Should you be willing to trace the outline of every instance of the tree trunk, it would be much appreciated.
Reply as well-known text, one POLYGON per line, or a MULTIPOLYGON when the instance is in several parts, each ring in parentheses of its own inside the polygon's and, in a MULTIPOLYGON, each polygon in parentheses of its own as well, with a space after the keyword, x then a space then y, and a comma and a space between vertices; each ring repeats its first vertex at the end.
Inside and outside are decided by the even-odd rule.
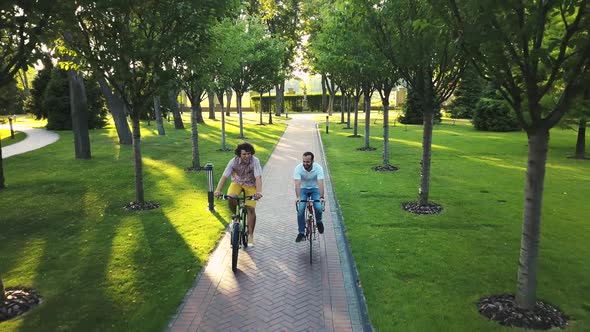
POLYGON ((242 101, 243 93, 236 92, 236 96, 237 108, 239 116, 239 134, 238 138, 242 139, 246 138, 244 137, 243 126, 243 120, 242 105, 242 101))
POLYGON ((582 117, 579 121, 578 133, 577 138, 575 153, 575 158, 578 159, 585 159, 585 146, 586 124, 586 118, 582 117))
POLYGON ((365 88, 363 92, 364 94, 364 103, 363 103, 365 115, 364 141, 364 148, 369 150, 370 146, 370 120, 371 98, 371 94, 368 88, 365 88))
MULTIPOLYGON (((276 102, 275 114, 276 116, 280 116, 284 111, 284 97, 285 81, 281 82, 275 86, 276 94, 275 98, 276 102)), ((269 123, 272 124, 272 119, 269 115, 269 123)))
POLYGON ((342 92, 341 96, 340 100, 341 99, 340 107, 341 111, 341 122, 339 123, 344 124, 345 122, 345 117, 346 101, 345 97, 344 92, 342 92))
POLYGON ((331 117, 333 113, 336 90, 335 84, 333 80, 331 80, 328 85, 329 91, 328 110, 329 117, 330 115, 331 117))
POLYGON ((143 177, 143 173, 141 149, 140 143, 141 143, 139 112, 132 117, 133 148, 134 156, 135 187, 136 198, 135 202, 142 205, 145 201, 144 196, 143 177))
POLYGON ((160 96, 154 96, 153 99, 155 113, 157 126, 158 133, 161 137, 165 135, 165 131, 163 123, 163 119, 160 104, 160 96))
POLYGON ((5 290, 1 274, 0 275, 0 307, 2 307, 3 306, 6 299, 5 296, 5 290))
POLYGON ((181 115, 180 110, 178 104, 177 95, 178 97, 179 90, 175 89, 171 89, 168 93, 169 100, 171 111, 173 115, 175 129, 185 129, 183 124, 181 115))
POLYGON ((191 100, 192 105, 191 110, 191 131, 192 153, 192 169, 197 170, 201 169, 200 162, 200 156, 198 142, 198 114, 200 106, 200 103, 194 103, 193 104, 191 100))
POLYGON ((88 109, 87 98, 83 79, 75 70, 71 69, 68 72, 68 77, 70 101, 70 110, 72 121, 72 128, 74 137, 75 153, 75 159, 91 159, 91 151, 88 124, 88 109))
POLYGON ((327 97, 326 76, 327 75, 323 74, 321 76, 321 85, 322 93, 321 102, 321 106, 322 112, 326 112, 328 108, 327 97))
POLYGON ((385 88, 381 97, 383 110, 383 137, 384 141, 383 160, 383 165, 386 166, 390 165, 389 154, 389 100, 391 89, 385 88))
POLYGON ((209 104, 209 119, 215 119, 215 102, 214 104, 215 97, 215 93, 211 91, 207 92, 209 104))
POLYGON ((220 104, 221 110, 221 117, 222 115, 221 124, 221 132, 222 148, 220 148, 224 151, 227 150, 226 143, 225 122, 223 94, 222 90, 221 93, 217 93, 218 100, 220 104))
POLYGON ((353 133, 353 137, 358 137, 358 113, 359 107, 358 107, 360 96, 359 97, 358 93, 356 97, 353 97, 354 103, 354 112, 353 133))
POLYGON ((101 91, 105 98, 108 107, 113 117, 115 125, 119 139, 119 143, 125 145, 132 145, 132 134, 127 121, 127 114, 124 103, 117 95, 113 93, 111 89, 108 85, 105 78, 99 78, 99 83, 101 91))
MULTIPOLYGON (((272 110, 271 93, 269 89, 269 107, 268 111, 269 115, 269 119, 268 124, 272 124, 272 110)), ((278 106, 277 104, 275 108, 279 107, 278 106)))
POLYGON ((541 219, 542 202, 544 187, 544 181, 549 139, 549 130, 539 129, 537 131, 528 133, 528 157, 525 190, 524 215, 519 263, 516 302, 519 307, 525 309, 532 309, 536 301, 537 275, 541 219))
POLYGON ((232 89, 228 89, 226 92, 226 97, 227 103, 226 101, 227 108, 227 110, 228 116, 231 110, 231 103, 233 95, 233 91, 232 89))
POLYGON ((263 120, 263 97, 262 92, 258 93, 260 94, 260 123, 258 124, 263 125, 264 125, 263 120))
MULTIPOLYGON (((5 179, 3 171, 3 162, 2 149, 1 138, 1 134, 0 137, 0 190, 5 188, 5 179)), ((0 277, 0 281, 1 283, 1 279, 0 277)))
MULTIPOLYGON (((225 114, 226 116, 230 116, 230 106, 228 103, 227 106, 225 108, 225 114)), ((218 98, 221 104, 222 104, 222 112, 223 110, 223 100, 219 98, 223 98, 223 95, 220 97, 219 96, 218 94, 218 98)), ((226 92, 225 92, 226 94, 228 93, 226 92)))
MULTIPOLYGON (((352 102, 353 102, 351 97, 349 96, 346 97, 347 112, 347 116, 346 125, 347 123, 346 129, 351 129, 351 108, 353 107, 352 102)), ((358 107, 358 102, 357 105, 358 107)))
POLYGON ((424 205, 428 204, 429 196, 430 175, 431 159, 432 138, 433 128, 433 115, 434 111, 431 109, 428 111, 424 110, 423 119, 423 130, 422 151, 421 172, 420 177, 419 200, 419 205, 424 205))

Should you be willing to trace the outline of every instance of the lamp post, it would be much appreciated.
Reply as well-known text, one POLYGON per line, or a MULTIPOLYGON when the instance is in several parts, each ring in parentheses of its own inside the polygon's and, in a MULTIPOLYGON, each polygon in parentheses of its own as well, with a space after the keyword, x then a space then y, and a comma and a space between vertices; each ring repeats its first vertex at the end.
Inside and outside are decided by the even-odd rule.
POLYGON ((213 164, 209 163, 208 163, 204 166, 204 170, 205 170, 207 175, 208 195, 208 207, 209 211, 214 211, 214 207, 213 176, 213 164))

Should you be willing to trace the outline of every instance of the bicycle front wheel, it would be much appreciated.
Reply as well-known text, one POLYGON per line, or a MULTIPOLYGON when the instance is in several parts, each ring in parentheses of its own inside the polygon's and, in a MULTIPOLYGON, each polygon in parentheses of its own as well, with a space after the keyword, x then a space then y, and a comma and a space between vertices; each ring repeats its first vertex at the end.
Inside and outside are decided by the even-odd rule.
POLYGON ((233 226, 231 235, 232 253, 232 272, 236 272, 237 268, 237 264, 239 251, 240 233, 240 224, 238 223, 234 223, 233 226))
POLYGON ((309 228, 309 248, 310 264, 314 263, 313 262, 313 245, 314 229, 313 231, 314 224, 313 219, 310 217, 307 222, 308 222, 309 228))
POLYGON ((247 217, 247 213, 245 209, 241 212, 241 237, 242 243, 245 249, 248 245, 248 236, 247 217))

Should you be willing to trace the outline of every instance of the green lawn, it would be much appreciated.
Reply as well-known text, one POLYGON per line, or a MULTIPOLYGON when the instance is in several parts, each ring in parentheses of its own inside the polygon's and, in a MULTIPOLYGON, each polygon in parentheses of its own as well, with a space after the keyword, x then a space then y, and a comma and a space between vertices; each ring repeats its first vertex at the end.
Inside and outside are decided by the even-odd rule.
MULTIPOLYGON (((333 182, 368 306, 371 323, 379 331, 514 331, 487 320, 477 312, 476 302, 485 295, 515 292, 521 234, 527 150, 525 132, 505 133, 477 132, 466 121, 447 121, 434 127, 433 142, 430 199, 445 208, 440 215, 414 215, 401 210, 400 204, 417 199, 420 175, 422 127, 398 124, 390 130, 390 163, 401 168, 396 172, 375 172, 371 168, 382 163, 382 120, 378 119, 371 129, 371 145, 376 151, 364 152, 355 149, 363 146, 363 138, 350 138, 352 131, 339 124, 340 114, 331 117, 330 132, 322 135, 333 182)), ((571 318, 569 331, 590 331, 590 248, 588 241, 590 230, 590 206, 588 202, 590 191, 590 162, 567 158, 573 154, 576 140, 575 131, 553 129, 551 135, 544 194, 537 296, 565 311, 571 318)), ((359 127, 359 134, 364 135, 364 127, 359 127)))
POLYGON ((22 132, 16 131, 14 131, 14 138, 11 138, 11 133, 10 129, 0 129, 1 146, 4 147, 21 141, 25 139, 27 135, 22 132))
MULTIPOLYGON (((185 172, 184 168, 191 165, 190 124, 185 116, 186 130, 176 130, 166 122, 166 136, 158 136, 155 123, 148 127, 143 123, 142 148, 144 167, 144 183, 146 200, 160 202, 161 209, 141 212, 127 212, 122 207, 134 199, 134 178, 131 146, 119 146, 114 127, 91 131, 92 160, 74 160, 73 134, 60 131, 61 140, 42 149, 13 157, 3 165, 7 188, 0 192, 0 267, 6 287, 25 286, 37 288, 44 298, 44 304, 22 317, 0 323, 0 331, 162 331, 219 239, 229 214, 224 203, 218 214, 211 214, 207 209, 206 176, 204 172, 185 172)), ((215 180, 219 177, 238 142, 239 127, 235 113, 227 119, 227 145, 232 151, 221 153, 220 122, 211 120, 199 127, 201 163, 214 163, 215 180)), ((274 118, 276 125, 261 127, 256 125, 258 118, 253 114, 245 122, 245 135, 254 145, 258 156, 264 164, 286 127, 281 118, 274 118)))

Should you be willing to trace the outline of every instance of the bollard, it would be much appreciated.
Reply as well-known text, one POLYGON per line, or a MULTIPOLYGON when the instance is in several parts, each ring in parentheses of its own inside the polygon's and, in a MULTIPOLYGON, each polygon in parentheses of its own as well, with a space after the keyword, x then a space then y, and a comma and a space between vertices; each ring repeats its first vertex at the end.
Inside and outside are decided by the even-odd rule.
POLYGON ((330 133, 329 132, 329 116, 326 116, 326 134, 330 133))
POLYGON ((207 175, 208 195, 208 207, 209 211, 214 211, 214 207, 213 176, 213 164, 209 163, 208 163, 204 166, 204 170, 205 170, 207 175))
POLYGON ((9 116, 8 118, 10 127, 11 137, 13 139, 15 138, 12 122, 12 118, 9 116))

